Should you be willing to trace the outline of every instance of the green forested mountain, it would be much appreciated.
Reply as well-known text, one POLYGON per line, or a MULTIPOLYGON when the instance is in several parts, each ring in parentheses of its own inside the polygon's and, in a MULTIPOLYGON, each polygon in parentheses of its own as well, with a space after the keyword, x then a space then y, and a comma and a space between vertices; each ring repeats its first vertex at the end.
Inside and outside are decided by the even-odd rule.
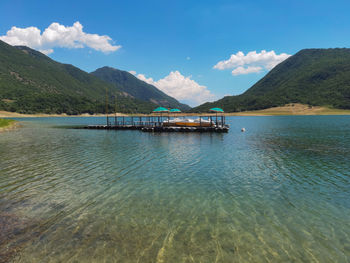
MULTIPOLYGON (((127 72, 105 67, 97 70, 91 74, 85 72, 71 65, 59 63, 41 53, 26 47, 14 47, 0 41, 0 110, 13 111, 24 113, 66 113, 70 114, 89 113, 105 113, 106 90, 108 90, 109 111, 115 111, 114 101, 117 101, 117 111, 130 113, 135 112, 149 112, 158 105, 188 110, 189 106, 180 103, 172 97, 168 96, 153 86, 144 82, 127 72)), ((350 49, 305 49, 292 56, 272 69, 269 73, 244 93, 237 96, 227 96, 215 102, 202 104, 192 110, 196 112, 205 112, 210 108, 216 106, 222 107, 226 112, 263 109, 293 103, 325 106, 337 108, 350 109, 350 49)))
POLYGON ((117 101, 117 110, 121 112, 149 112, 159 104, 153 102, 140 100, 124 92, 121 88, 106 82, 73 66, 56 62, 43 54, 27 47, 18 46, 14 47, 0 41, 0 110, 13 111, 24 113, 65 113, 69 114, 90 113, 103 113, 107 110, 105 105, 106 97, 106 90, 108 90, 109 111, 114 111, 115 107, 114 102, 117 101))
POLYGON ((346 109, 350 109, 350 49, 344 48, 338 48, 334 49, 308 49, 302 50, 281 63, 274 68, 264 77, 244 93, 237 96, 227 96, 215 102, 202 104, 192 110, 196 112, 203 112, 214 106, 222 107, 225 111, 230 112, 263 109, 277 106, 281 106, 290 103, 298 103, 323 106, 346 109))
POLYGON ((167 95, 163 92, 158 89, 154 86, 147 83, 139 79, 130 73, 129 72, 116 69, 109 67, 102 67, 91 73, 91 74, 113 85, 118 89, 128 94, 137 99, 142 100, 148 101, 164 107, 171 108, 178 108, 182 110, 189 110, 190 108, 188 105, 182 104, 175 99, 167 95))

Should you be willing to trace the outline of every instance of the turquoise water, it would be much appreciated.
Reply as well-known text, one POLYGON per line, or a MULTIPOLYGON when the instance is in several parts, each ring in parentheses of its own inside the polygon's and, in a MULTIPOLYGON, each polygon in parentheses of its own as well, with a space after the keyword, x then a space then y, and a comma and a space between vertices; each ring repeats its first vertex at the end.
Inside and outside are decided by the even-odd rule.
POLYGON ((105 119, 97 118, 48 118, 24 119, 20 129, 0 134, 0 262, 287 262, 350 262, 350 116, 305 116, 279 117, 236 117, 228 118, 231 128, 228 134, 163 133, 159 134, 136 131, 114 131, 69 129, 58 127, 67 125, 101 123, 105 119), (241 127, 247 128, 245 134, 240 131, 241 127))

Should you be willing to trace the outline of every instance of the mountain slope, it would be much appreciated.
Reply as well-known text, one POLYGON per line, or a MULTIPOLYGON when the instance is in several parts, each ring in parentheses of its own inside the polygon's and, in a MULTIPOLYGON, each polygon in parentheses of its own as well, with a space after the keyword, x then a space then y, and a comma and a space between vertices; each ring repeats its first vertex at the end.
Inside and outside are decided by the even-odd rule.
POLYGON ((229 112, 261 109, 284 105, 290 103, 299 103, 312 105, 327 106, 337 108, 350 109, 350 49, 342 48, 334 49, 306 49, 300 51, 275 67, 264 77, 244 93, 237 96, 228 96, 215 102, 203 104, 193 109, 193 111, 205 111, 214 106, 221 106, 225 111, 229 112))
POLYGON ((116 69, 109 67, 100 68, 93 72, 91 74, 101 79, 102 80, 112 84, 117 88, 122 91, 130 95, 135 98, 142 100, 151 102, 164 107, 174 108, 178 108, 182 110, 189 110, 190 108, 188 105, 182 104, 175 99, 167 95, 163 92, 158 89, 154 86, 147 83, 139 79, 133 75, 128 72, 116 69))
MULTIPOLYGON (((49 113, 62 113, 75 114, 88 112, 89 113, 101 113, 105 112, 105 107, 106 89, 108 89, 108 94, 110 102, 117 98, 117 110, 124 112, 149 112, 157 106, 153 103, 145 102, 126 96, 114 86, 101 80, 98 78, 71 65, 58 63, 41 53, 26 47, 19 46, 15 47, 9 45, 4 42, 0 41, 0 110, 15 111, 23 113, 34 113, 38 112, 49 113)), ((112 104, 108 106, 110 111, 115 108, 112 104)))

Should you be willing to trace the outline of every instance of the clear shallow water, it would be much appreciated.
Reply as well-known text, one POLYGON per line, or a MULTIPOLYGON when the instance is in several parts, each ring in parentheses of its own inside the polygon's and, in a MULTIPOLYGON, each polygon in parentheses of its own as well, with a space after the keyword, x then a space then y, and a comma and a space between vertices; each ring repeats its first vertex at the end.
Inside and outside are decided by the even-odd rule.
POLYGON ((27 262, 346 262, 350 261, 350 116, 298 116, 294 117, 228 117, 231 127, 229 134, 145 133, 137 131, 115 131, 64 129, 59 125, 87 124, 104 122, 102 118, 53 118, 25 119, 22 129, 0 134, 0 261, 27 262), (242 127, 247 128, 245 133, 239 132, 242 127))

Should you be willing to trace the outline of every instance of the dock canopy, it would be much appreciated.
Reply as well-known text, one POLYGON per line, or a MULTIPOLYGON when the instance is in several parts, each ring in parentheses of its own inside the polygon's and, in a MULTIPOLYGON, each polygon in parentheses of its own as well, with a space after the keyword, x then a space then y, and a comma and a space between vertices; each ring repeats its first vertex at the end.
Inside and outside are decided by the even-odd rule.
POLYGON ((216 112, 220 112, 224 113, 223 109, 219 108, 211 108, 210 111, 216 112))
POLYGON ((170 112, 175 113, 179 113, 182 111, 178 109, 170 109, 170 112))
POLYGON ((158 113, 169 112, 169 110, 163 107, 159 107, 153 110, 154 113, 158 113))

